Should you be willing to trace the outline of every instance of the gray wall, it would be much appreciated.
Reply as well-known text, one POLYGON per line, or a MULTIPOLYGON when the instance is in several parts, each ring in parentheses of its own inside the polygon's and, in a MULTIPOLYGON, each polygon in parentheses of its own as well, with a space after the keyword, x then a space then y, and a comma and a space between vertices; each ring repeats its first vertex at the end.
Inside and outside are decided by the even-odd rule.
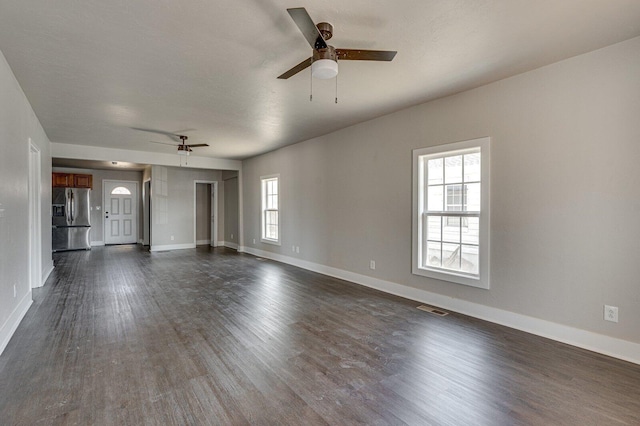
POLYGON ((235 176, 227 176, 224 181, 224 215, 225 219, 224 238, 225 242, 234 244, 238 244, 238 183, 237 172, 235 172, 235 176))
POLYGON ((23 308, 31 299, 31 290, 29 280, 29 238, 28 205, 29 139, 40 149, 41 162, 42 273, 44 277, 53 267, 51 248, 51 167, 50 142, 4 57, 0 51, 0 254, 0 352, 10 336, 10 332, 17 323, 23 308), (16 292, 14 297, 14 284, 16 292))
POLYGON ((640 180, 640 38, 634 39, 472 90, 421 105, 269 153, 243 162, 245 245, 381 279, 634 342, 640 342, 639 240, 640 180), (483 290, 411 275, 411 151, 416 148, 482 137, 492 137, 491 178, 491 290, 483 290), (281 173, 282 247, 260 243, 260 175, 281 173), (617 324, 603 321, 603 304, 619 306, 621 321, 617 324), (368 269, 369 260, 377 260, 376 271, 368 269), (300 254, 292 254, 291 245, 300 245, 300 254))
POLYGON ((138 182, 138 235, 137 240, 141 240, 143 235, 143 214, 142 191, 142 184, 143 172, 133 171, 82 169, 54 167, 53 171, 57 172, 74 173, 84 173, 93 175, 93 187, 91 193, 91 239, 92 243, 104 243, 104 237, 103 232, 104 224, 103 205, 103 180, 117 180, 134 181, 138 182))
POLYGON ((216 170, 194 169, 159 166, 152 166, 152 199, 151 203, 152 213, 152 248, 159 246, 191 244, 194 242, 194 213, 195 191, 194 184, 195 180, 216 181, 221 181, 221 172, 216 170), (160 188, 160 182, 164 180, 162 176, 166 176, 166 187, 164 192, 160 188), (166 212, 161 211, 166 207, 166 212))

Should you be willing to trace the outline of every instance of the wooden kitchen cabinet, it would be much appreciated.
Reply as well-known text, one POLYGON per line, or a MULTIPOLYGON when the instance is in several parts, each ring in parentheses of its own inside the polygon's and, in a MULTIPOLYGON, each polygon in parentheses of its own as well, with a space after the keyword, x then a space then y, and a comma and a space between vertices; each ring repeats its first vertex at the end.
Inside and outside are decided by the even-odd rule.
POLYGON ((92 175, 82 174, 74 174, 73 177, 73 187, 78 188, 92 188, 92 175))
POLYGON ((58 173, 54 172, 53 174, 52 172, 52 186, 55 187, 71 187, 73 182, 72 177, 73 175, 66 173, 58 173))
POLYGON ((92 175, 84 174, 61 173, 57 172, 52 172, 52 187, 87 188, 92 189, 92 175))

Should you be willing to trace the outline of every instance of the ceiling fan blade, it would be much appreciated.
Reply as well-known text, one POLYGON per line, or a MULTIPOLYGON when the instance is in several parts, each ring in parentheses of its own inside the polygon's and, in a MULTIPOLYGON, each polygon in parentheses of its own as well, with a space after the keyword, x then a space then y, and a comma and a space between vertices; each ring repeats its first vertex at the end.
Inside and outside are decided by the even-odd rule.
POLYGON ((181 144, 174 143, 170 143, 154 141, 149 141, 149 142, 157 144, 160 144, 172 146, 178 146, 181 144))
POLYGON ((134 130, 165 135, 173 140, 179 141, 178 135, 175 134, 170 132, 161 130, 153 129, 130 127, 130 128, 134 130))
POLYGON ((351 49, 336 49, 336 54, 339 60, 358 60, 381 61, 389 61, 393 60, 397 53, 397 51, 385 51, 373 50, 351 49))
POLYGON ((327 45, 320 32, 307 12, 305 8, 302 7, 298 8, 292 8, 286 9, 312 48, 317 49, 326 48, 327 45))
POLYGON ((190 148, 197 147, 205 147, 209 146, 208 144, 204 143, 200 144, 189 144, 186 146, 192 147, 190 148))
POLYGON ((287 79, 298 73, 303 70, 310 66, 312 62, 312 58, 310 57, 309 57, 297 65, 292 68, 276 78, 281 79, 287 79))

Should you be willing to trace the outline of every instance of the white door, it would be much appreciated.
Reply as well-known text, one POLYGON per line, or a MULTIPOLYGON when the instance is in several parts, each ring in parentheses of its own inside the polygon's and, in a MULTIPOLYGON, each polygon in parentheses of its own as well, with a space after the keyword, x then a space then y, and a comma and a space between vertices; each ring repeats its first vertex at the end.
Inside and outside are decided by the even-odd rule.
POLYGON ((103 187, 104 209, 104 224, 105 244, 128 244, 137 242, 137 235, 138 211, 137 207, 138 193, 138 183, 131 181, 119 181, 103 180, 103 187))

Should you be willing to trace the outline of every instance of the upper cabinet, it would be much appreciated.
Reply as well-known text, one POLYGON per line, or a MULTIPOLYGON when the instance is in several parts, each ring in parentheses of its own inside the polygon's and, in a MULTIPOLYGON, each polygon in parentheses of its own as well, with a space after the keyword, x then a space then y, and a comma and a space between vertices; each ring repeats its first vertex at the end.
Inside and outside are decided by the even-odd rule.
POLYGON ((76 174, 66 173, 52 172, 52 187, 61 187, 84 188, 92 188, 92 175, 84 174, 76 174))
POLYGON ((53 174, 52 172, 52 186, 55 187, 72 187, 73 181, 72 182, 72 177, 73 175, 66 173, 58 173, 54 172, 53 174))

